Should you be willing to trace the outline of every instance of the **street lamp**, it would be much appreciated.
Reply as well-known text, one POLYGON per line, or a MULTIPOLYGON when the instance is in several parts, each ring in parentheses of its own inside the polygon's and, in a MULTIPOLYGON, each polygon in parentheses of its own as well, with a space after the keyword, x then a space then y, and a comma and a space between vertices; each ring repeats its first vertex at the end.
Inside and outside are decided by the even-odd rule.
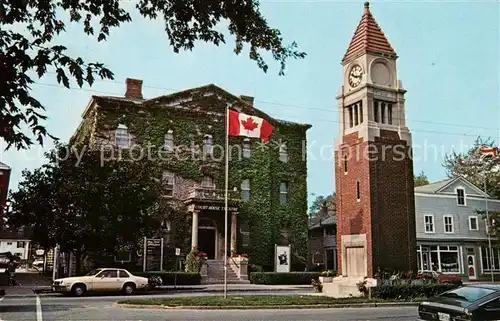
MULTIPOLYGON (((488 202, 487 181, 487 171, 486 168, 483 172, 484 187, 485 199, 485 208, 487 224, 488 246, 489 246, 490 266, 491 277, 491 281, 494 282, 493 263, 494 265, 493 251, 491 241, 491 227, 495 225, 495 223, 494 219, 490 222, 488 206, 488 202)), ((497 173, 500 169, 499 165, 494 165, 488 172, 497 173)))

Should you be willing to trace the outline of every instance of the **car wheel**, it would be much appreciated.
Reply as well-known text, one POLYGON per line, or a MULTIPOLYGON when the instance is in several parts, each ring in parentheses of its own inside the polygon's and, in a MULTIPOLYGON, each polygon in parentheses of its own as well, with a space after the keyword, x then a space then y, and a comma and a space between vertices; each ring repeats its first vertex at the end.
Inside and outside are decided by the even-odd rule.
POLYGON ((131 283, 126 283, 128 284, 125 284, 123 288, 123 292, 127 295, 131 295, 135 290, 135 285, 131 283))
POLYGON ((76 285, 72 287, 72 292, 74 296, 81 296, 85 293, 86 289, 84 285, 76 285))

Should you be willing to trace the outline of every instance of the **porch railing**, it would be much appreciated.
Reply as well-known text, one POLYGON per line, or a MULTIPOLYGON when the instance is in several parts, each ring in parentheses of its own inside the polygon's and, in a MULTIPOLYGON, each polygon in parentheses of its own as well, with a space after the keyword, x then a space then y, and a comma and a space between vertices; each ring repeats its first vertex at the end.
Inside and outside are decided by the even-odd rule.
MULTIPOLYGON (((189 190, 188 194, 188 198, 191 199, 217 200, 223 201, 225 197, 225 191, 220 189, 217 189, 205 188, 196 187, 189 190)), ((228 198, 230 199, 234 199, 238 198, 239 195, 234 191, 230 190, 229 192, 228 190, 228 198)))

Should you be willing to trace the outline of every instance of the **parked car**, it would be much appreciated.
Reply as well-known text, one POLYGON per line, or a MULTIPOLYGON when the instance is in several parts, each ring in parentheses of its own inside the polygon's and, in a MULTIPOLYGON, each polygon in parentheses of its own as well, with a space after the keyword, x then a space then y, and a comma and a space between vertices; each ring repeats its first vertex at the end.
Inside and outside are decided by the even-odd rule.
POLYGON ((125 269, 109 268, 99 268, 91 271, 84 276, 70 277, 57 279, 53 281, 53 291, 59 293, 72 294, 76 296, 80 296, 87 292, 108 292, 121 291, 126 294, 130 295, 136 290, 146 289, 148 286, 148 279, 143 277, 135 276, 125 269))
POLYGON ((500 320, 500 284, 478 284, 476 285, 468 285, 459 287, 430 298, 419 304, 418 311, 419 316, 418 321, 430 320, 449 321, 477 321, 500 320))
POLYGON ((431 278, 435 280, 439 283, 450 283, 462 285, 462 280, 460 275, 447 274, 443 274, 443 273, 431 270, 425 270, 423 271, 419 271, 417 278, 421 278, 424 276, 428 278, 431 278))

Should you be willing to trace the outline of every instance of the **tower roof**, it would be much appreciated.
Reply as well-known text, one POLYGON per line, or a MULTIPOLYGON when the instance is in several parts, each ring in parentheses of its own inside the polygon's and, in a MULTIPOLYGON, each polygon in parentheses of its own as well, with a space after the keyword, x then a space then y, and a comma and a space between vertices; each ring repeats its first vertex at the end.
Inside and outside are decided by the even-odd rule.
POLYGON ((375 20, 369 9, 369 2, 365 2, 363 15, 356 29, 353 37, 342 61, 344 63, 349 60, 357 57, 360 55, 367 53, 378 53, 387 54, 397 59, 396 53, 385 36, 383 32, 375 20))

